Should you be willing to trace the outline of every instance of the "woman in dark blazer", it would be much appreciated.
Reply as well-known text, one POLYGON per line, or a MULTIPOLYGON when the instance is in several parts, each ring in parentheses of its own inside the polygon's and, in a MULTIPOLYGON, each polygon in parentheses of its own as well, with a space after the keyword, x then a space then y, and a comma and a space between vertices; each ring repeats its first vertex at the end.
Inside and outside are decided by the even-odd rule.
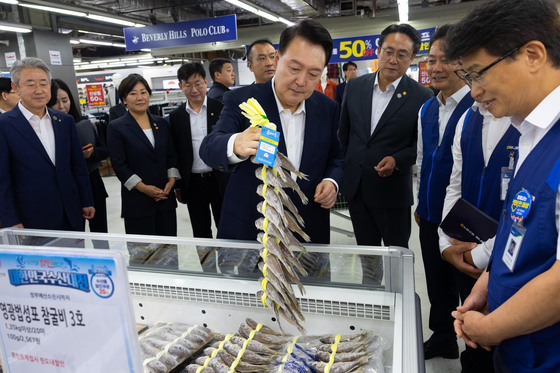
POLYGON ((141 75, 131 74, 121 82, 118 92, 119 98, 128 108, 128 112, 123 116, 109 123, 107 137, 112 166, 121 183, 122 212, 125 222, 125 230, 127 234, 139 234, 176 236, 177 231, 176 210, 177 204, 173 194, 169 196, 177 178, 181 178, 177 169, 177 158, 167 121, 163 118, 151 115, 148 112, 151 90, 147 82, 141 75))
MULTIPOLYGON (((92 122, 87 119, 82 119, 71 92, 67 84, 63 81, 59 79, 53 79, 51 83, 51 100, 46 104, 49 108, 67 113, 75 119, 76 124, 88 170, 91 187, 94 201, 95 213, 95 217, 89 220, 89 229, 91 232, 108 233, 106 199, 108 195, 98 169, 102 161, 106 159, 108 155, 107 147, 100 137, 95 131, 92 122)), ((109 248, 107 241, 93 240, 94 248, 109 248)))

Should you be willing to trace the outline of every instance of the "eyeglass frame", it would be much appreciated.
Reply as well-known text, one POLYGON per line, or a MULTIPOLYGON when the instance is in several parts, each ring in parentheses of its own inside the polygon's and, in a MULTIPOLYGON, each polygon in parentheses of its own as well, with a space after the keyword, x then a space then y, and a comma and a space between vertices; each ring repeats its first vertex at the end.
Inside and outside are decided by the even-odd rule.
POLYGON ((188 84, 182 85, 183 89, 187 92, 191 92, 194 88, 195 89, 200 92, 203 88, 207 88, 207 85, 203 83, 197 83, 193 85, 188 84), (196 87, 199 85, 200 85, 200 87, 196 87), (191 87, 186 87, 189 86, 191 87))
POLYGON ((386 48, 380 47, 378 48, 387 54, 388 53, 393 55, 386 56, 390 58, 393 58, 391 57, 395 56, 396 60, 403 62, 410 58, 415 54, 407 55, 401 59, 400 57, 399 59, 399 53, 393 50, 388 52, 386 48))
POLYGON ((528 43, 526 42, 507 53, 479 71, 474 71, 470 73, 463 69, 454 70, 454 72, 460 79, 465 81, 470 88, 472 88, 473 81, 479 84, 484 84, 484 80, 481 75, 495 65, 511 55, 528 43), (475 74, 479 77, 475 79, 469 78, 475 74))

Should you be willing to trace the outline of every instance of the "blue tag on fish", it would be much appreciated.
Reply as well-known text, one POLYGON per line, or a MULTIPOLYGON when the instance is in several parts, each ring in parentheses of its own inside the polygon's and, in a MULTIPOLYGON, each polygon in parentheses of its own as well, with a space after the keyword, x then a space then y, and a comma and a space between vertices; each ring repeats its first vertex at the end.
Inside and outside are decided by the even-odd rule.
POLYGON ((272 167, 274 164, 279 141, 280 137, 280 132, 271 129, 266 127, 262 127, 261 131, 260 138, 256 155, 256 161, 265 165, 272 167))
POLYGON ((533 200, 530 191, 523 189, 517 193, 512 202, 511 207, 511 219, 517 222, 521 222, 526 219, 531 209, 533 200))

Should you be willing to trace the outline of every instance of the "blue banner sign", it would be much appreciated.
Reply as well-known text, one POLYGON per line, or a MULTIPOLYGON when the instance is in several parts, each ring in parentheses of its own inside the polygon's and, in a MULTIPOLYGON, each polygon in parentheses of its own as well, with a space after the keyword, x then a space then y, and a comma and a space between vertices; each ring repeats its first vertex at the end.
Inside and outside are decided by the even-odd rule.
POLYGON ((166 24, 141 27, 124 28, 124 33, 127 52, 142 49, 151 49, 182 46, 197 44, 228 41, 237 39, 236 15, 228 15, 226 16, 166 24))
MULTIPOLYGON (((333 53, 329 63, 342 63, 350 61, 369 60, 378 59, 377 52, 380 35, 371 35, 365 36, 347 38, 333 39, 333 53)), ((422 41, 418 55, 427 54, 429 51, 429 41, 437 28, 433 27, 431 28, 417 30, 421 33, 422 41)))

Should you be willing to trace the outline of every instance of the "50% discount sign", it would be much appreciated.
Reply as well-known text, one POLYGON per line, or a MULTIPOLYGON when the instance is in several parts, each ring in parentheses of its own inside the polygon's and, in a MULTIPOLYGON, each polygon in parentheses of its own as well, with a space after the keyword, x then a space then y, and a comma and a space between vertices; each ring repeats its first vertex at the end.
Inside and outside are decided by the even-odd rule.
POLYGON ((87 92, 88 106, 92 107, 99 106, 105 106, 105 99, 103 89, 103 85, 99 84, 94 84, 92 85, 87 85, 87 92))

